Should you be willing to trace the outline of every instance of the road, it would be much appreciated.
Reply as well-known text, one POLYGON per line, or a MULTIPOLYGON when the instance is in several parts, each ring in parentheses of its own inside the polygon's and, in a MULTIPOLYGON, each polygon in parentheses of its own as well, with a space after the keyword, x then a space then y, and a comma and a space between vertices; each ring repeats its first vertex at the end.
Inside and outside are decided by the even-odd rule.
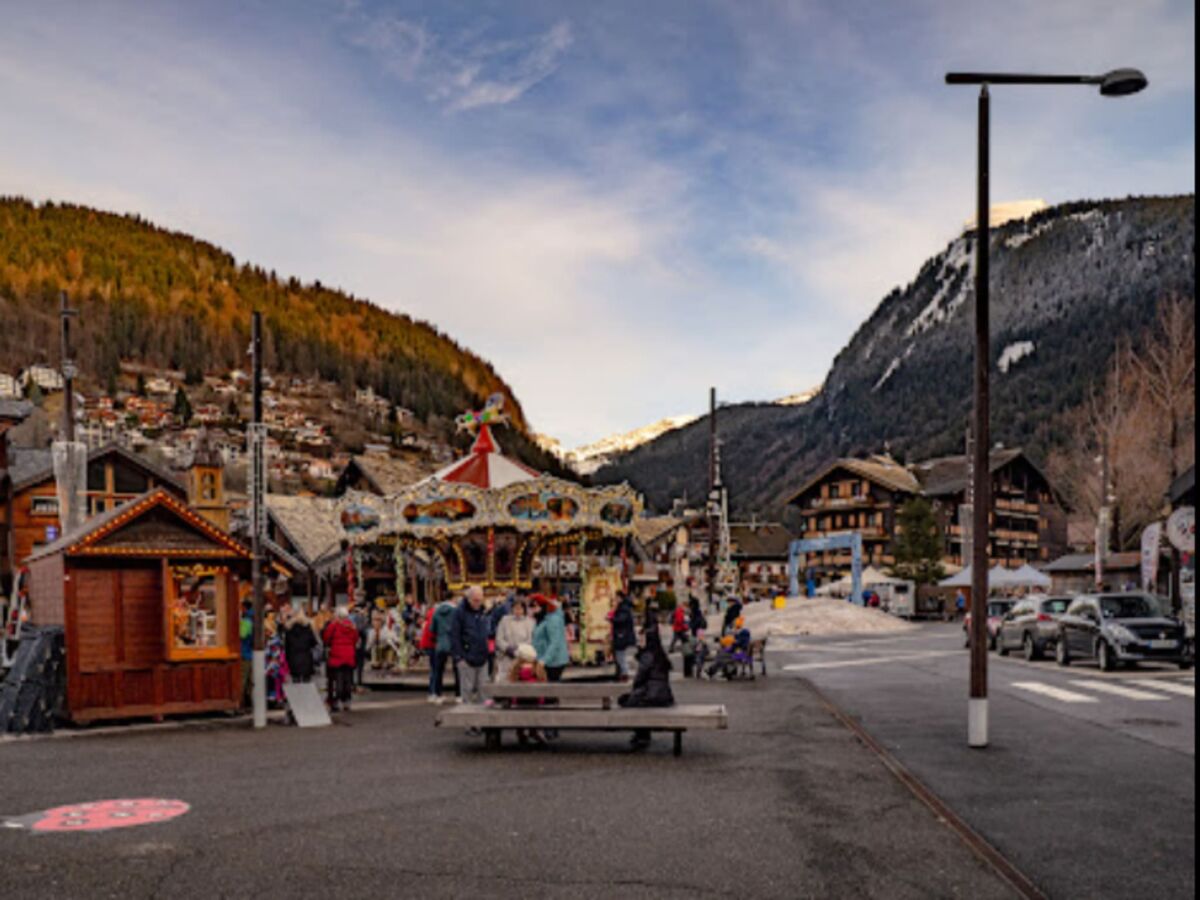
POLYGON ((989 654, 990 747, 971 751, 966 745, 968 659, 960 626, 939 623, 896 636, 778 640, 769 664, 776 673, 806 679, 861 724, 902 763, 1051 897, 1193 897, 1195 884, 1195 710, 1193 673, 1161 665, 1104 674, 1091 662, 1060 669, 1053 661, 1033 662, 989 654))
POLYGON ((570 734, 548 750, 485 751, 479 739, 433 727, 433 710, 421 699, 393 698, 391 705, 337 714, 337 726, 313 731, 274 726, 258 732, 236 725, 128 731, 42 740, 0 741, 1 813, 11 816, 88 800, 149 797, 183 800, 192 810, 165 823, 93 834, 37 834, 0 828, 0 897, 148 897, 345 896, 649 898, 1006 898, 1013 893, 885 769, 803 681, 773 677, 743 683, 677 682, 679 702, 724 702, 730 710, 730 730, 688 734, 678 760, 662 736, 646 754, 631 752, 626 734, 570 734))

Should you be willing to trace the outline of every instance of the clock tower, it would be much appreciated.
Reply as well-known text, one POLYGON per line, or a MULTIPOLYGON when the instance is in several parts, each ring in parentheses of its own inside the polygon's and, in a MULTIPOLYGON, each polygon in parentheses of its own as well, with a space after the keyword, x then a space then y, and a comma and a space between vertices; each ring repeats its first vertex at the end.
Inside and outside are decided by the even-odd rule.
POLYGON ((187 484, 189 505, 204 518, 227 533, 230 527, 230 511, 225 502, 223 482, 223 466, 220 454, 212 444, 206 428, 201 427, 196 436, 191 461, 187 470, 188 480, 187 484))

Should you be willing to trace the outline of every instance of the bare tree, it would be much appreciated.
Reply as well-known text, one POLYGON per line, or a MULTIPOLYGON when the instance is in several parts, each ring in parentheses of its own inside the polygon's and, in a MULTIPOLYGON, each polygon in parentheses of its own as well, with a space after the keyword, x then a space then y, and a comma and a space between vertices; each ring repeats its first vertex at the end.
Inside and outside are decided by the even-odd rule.
POLYGON ((1195 305, 1193 299, 1175 296, 1165 299, 1158 308, 1155 326, 1138 352, 1130 356, 1140 383, 1166 427, 1160 428, 1163 454, 1169 468, 1169 480, 1173 481, 1195 456, 1195 305))
POLYGON ((1052 455, 1047 467, 1074 513, 1092 521, 1106 502, 1104 480, 1107 476, 1107 499, 1113 511, 1112 544, 1115 550, 1133 547, 1142 529, 1160 516, 1164 498, 1173 479, 1194 460, 1195 388, 1194 303, 1189 299, 1169 298, 1160 305, 1155 323, 1135 346, 1127 343, 1119 345, 1102 380, 1096 384, 1087 401, 1069 415, 1067 425, 1075 439, 1066 447, 1052 455))

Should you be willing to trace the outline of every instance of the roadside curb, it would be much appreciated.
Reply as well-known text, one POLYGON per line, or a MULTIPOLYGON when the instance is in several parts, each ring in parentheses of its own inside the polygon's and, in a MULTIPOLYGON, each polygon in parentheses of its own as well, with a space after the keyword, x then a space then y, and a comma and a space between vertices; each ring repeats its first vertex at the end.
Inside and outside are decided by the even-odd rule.
MULTIPOLYGON (((7 745, 56 740, 188 730, 224 729, 251 726, 252 714, 240 714, 223 718, 183 719, 160 722, 143 722, 75 730, 61 729, 46 734, 0 735, 0 747, 7 745)), ((356 711, 366 711, 423 706, 427 705, 425 699, 365 701, 353 705, 356 711)), ((267 713, 267 723, 283 725, 286 720, 286 710, 275 710, 267 713)))
POLYGON ((920 801, 955 833, 971 851, 1022 897, 1028 900, 1049 900, 1036 884, 958 815, 914 775, 858 722, 839 707, 811 682, 802 678, 803 682, 823 704, 830 713, 876 755, 884 766, 920 801))

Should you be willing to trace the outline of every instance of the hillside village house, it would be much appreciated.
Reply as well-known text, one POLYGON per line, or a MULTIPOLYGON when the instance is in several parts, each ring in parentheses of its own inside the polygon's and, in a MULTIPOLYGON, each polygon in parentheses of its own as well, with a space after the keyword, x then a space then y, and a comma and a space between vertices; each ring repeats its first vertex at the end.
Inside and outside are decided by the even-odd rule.
POLYGON ((31 365, 18 375, 18 381, 24 386, 27 392, 32 384, 36 384, 38 388, 44 392, 60 391, 64 389, 65 383, 62 375, 54 368, 42 365, 31 365))
POLYGON ((786 592, 788 587, 788 559, 790 544, 795 538, 786 527, 779 523, 752 523, 730 524, 731 556, 739 571, 739 577, 743 592, 754 590, 760 593, 786 592))
MULTIPOLYGON (((9 430, 19 425, 32 414, 34 407, 28 401, 0 399, 0 514, 8 521, 13 517, 13 481, 10 467, 9 430)), ((11 579, 15 566, 14 549, 11 530, 4 529, 0 543, 0 588, 6 596, 11 587, 11 579)))
POLYGON ((18 379, 6 373, 0 373, 0 400, 18 400, 23 398, 24 394, 21 383, 18 379))
MULTIPOLYGON (((910 498, 923 497, 929 500, 944 540, 943 563, 952 571, 963 568, 963 532, 958 513, 967 493, 968 464, 965 456, 948 456, 905 466, 885 454, 863 459, 840 459, 826 467, 788 501, 800 509, 802 534, 806 539, 858 531, 863 537, 864 563, 883 569, 895 563, 894 546, 899 511, 910 498)), ((1019 449, 996 449, 990 456, 993 509, 988 555, 996 562, 1014 568, 1026 563, 1048 562, 1066 550, 1066 516, 1045 477, 1019 449)), ((805 562, 820 583, 842 577, 850 568, 850 550, 810 554, 805 562)))

